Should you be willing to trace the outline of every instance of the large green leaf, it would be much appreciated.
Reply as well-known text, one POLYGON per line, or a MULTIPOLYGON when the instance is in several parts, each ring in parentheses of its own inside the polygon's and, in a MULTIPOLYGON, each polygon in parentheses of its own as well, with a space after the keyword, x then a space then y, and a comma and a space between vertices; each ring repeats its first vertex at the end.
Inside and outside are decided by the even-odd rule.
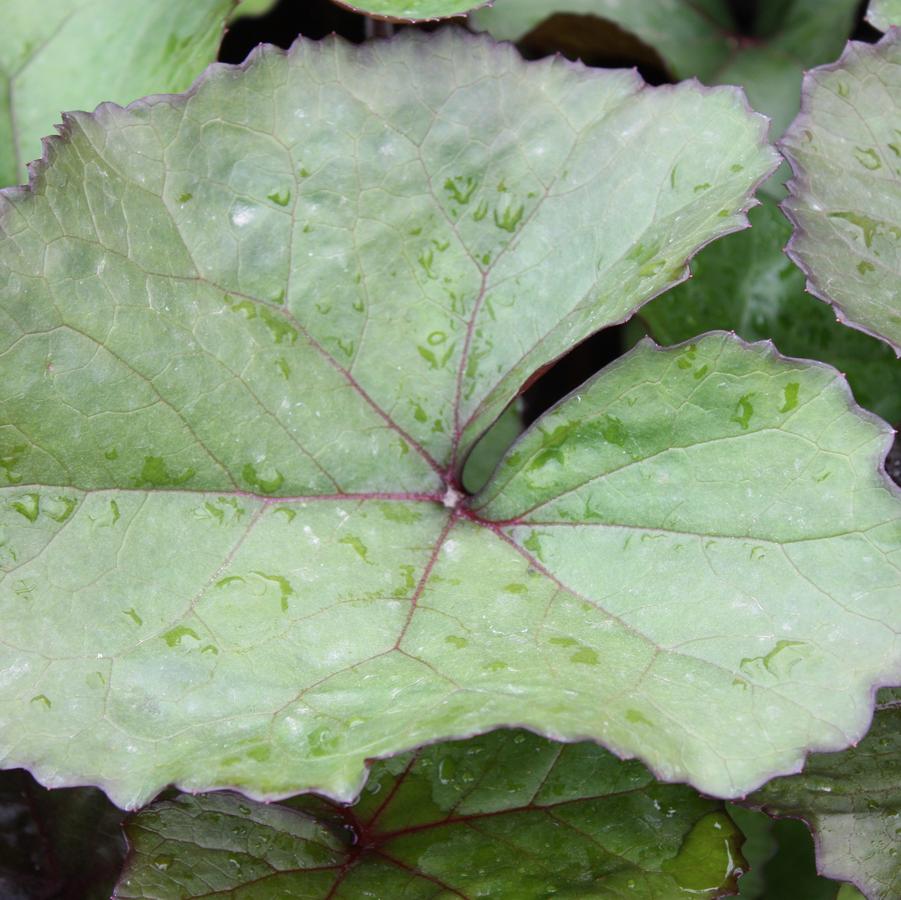
POLYGON ((854 883, 872 900, 889 900, 901 894, 901 862, 898 858, 898 821, 901 808, 901 691, 882 691, 870 732, 857 747, 838 754, 817 754, 809 758, 803 774, 772 781, 746 801, 775 815, 802 817, 813 829, 817 847, 818 868, 828 877, 854 883))
POLYGON ((721 334, 665 353, 646 343, 526 434, 476 501, 461 497, 458 476, 470 448, 532 374, 596 328, 619 319, 680 275, 691 251, 740 222, 748 191, 774 164, 760 142, 760 126, 732 89, 642 88, 632 74, 588 71, 560 61, 524 64, 512 49, 458 32, 411 34, 358 49, 335 40, 260 53, 242 70, 218 66, 191 94, 71 117, 33 188, 2 193, 0 247, 2 532, 0 746, 7 765, 27 764, 45 784, 97 782, 120 804, 138 805, 171 781, 193 790, 228 785, 265 798, 314 789, 348 800, 360 789, 365 760, 514 722, 569 739, 590 736, 714 794, 738 796, 776 773, 798 770, 807 748, 841 748, 860 737, 870 716, 870 686, 899 672, 896 636, 900 504, 878 468, 891 432, 851 407, 846 385, 832 369, 790 362, 721 334))
POLYGON ((901 31, 892 30, 877 46, 851 42, 838 63, 813 70, 804 79, 804 107, 781 143, 795 173, 784 209, 797 229, 786 251, 808 275, 808 289, 823 300, 833 303, 842 321, 885 340, 901 355, 901 222, 897 221, 901 191, 901 132, 897 118, 901 103, 901 31))
POLYGON ((490 0, 334 0, 340 5, 361 13, 388 20, 402 22, 428 21, 463 15, 475 8, 485 5, 490 0))
POLYGON ((473 14, 474 25, 504 39, 518 40, 553 13, 590 15, 614 22, 657 50, 677 78, 696 76, 709 83, 743 85, 753 107, 773 118, 773 135, 781 134, 798 111, 802 74, 806 68, 833 60, 839 53, 854 24, 858 0, 780 0, 759 6, 753 41, 742 39, 736 32, 726 3, 715 0, 699 3, 688 0, 628 0, 552 0, 497 0, 494 6, 473 14))
POLYGON ((884 343, 837 323, 831 309, 806 293, 804 274, 781 252, 791 235, 791 226, 772 201, 768 200, 748 214, 753 227, 727 237, 704 249, 692 263, 693 277, 644 307, 641 313, 655 338, 664 343, 679 343, 708 330, 733 330, 745 340, 772 339, 781 352, 797 357, 813 358, 828 362, 846 374, 858 403, 894 423, 901 422, 901 363, 884 343))
POLYGON ((882 31, 887 31, 893 26, 901 26, 901 0, 871 0, 867 13, 867 20, 875 27, 882 31))
POLYGON ((214 60, 234 0, 155 0, 149 3, 138 0, 7 0, 2 7, 3 38, 0 42, 0 187, 26 180, 26 163, 40 155, 40 138, 53 132, 63 110, 92 109, 102 101, 128 102, 151 93, 185 90, 206 65, 214 60))
POLYGON ((287 805, 264 806, 231 794, 187 795, 149 807, 130 820, 127 831, 133 850, 115 895, 119 898, 199 897, 233 890, 233 896, 326 898, 539 897, 716 897, 733 888, 744 863, 739 848, 742 838, 720 803, 702 798, 688 788, 657 784, 641 764, 621 761, 592 744, 561 746, 523 732, 498 732, 466 742, 440 745, 375 765, 361 800, 351 809, 301 797, 287 805))

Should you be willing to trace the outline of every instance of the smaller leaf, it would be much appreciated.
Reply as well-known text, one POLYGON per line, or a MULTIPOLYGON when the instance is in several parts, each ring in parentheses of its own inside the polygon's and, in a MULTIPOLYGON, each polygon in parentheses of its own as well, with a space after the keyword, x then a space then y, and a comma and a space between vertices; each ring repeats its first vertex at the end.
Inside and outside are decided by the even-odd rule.
POLYGON ((817 359, 831 364, 846 374, 858 403, 892 423, 901 422, 901 365, 890 349, 876 339, 837 323, 831 309, 805 292, 805 276, 781 251, 791 235, 791 227, 774 202, 767 200, 749 213, 752 228, 728 236, 704 249, 692 263, 693 277, 642 308, 641 315, 657 340, 668 345, 683 342, 700 333, 713 330, 730 330, 749 341, 771 338, 781 352, 793 357, 817 359))
POLYGON ((243 18, 252 17, 254 18, 263 16, 269 13, 276 5, 279 0, 241 0, 231 15, 230 22, 243 18))
POLYGON ((361 799, 350 809, 309 795, 269 807, 232 794, 183 795, 138 813, 127 826, 133 852, 115 894, 117 898, 195 897, 252 887, 253 897, 357 898, 510 897, 632 897, 639 898, 716 897, 733 890, 745 863, 739 848, 744 838, 719 802, 705 799, 685 786, 658 784, 639 762, 622 762, 593 744, 560 745, 523 731, 499 731, 467 741, 441 744, 375 764, 361 799))
POLYGON ((0 187, 26 180, 26 164, 41 153, 40 138, 52 133, 62 110, 92 109, 104 100, 124 104, 146 95, 184 90, 215 58, 234 0, 156 0, 151 4, 138 0, 97 0, 91 3, 74 0, 35 3, 30 0, 6 0, 2 5, 4 30, 0 53, 0 146, 0 187))
POLYGON ((486 4, 489 0, 333 0, 339 5, 359 13, 390 21, 407 22, 430 21, 463 15, 474 9, 486 4))
POLYGON ((819 871, 827 877, 853 883, 872 900, 887 900, 901 896, 901 862, 898 855, 897 824, 901 798, 901 689, 881 692, 871 730, 856 748, 834 754, 815 754, 809 758, 803 774, 774 780, 748 798, 747 805, 764 810, 773 815, 799 817, 809 823, 815 835, 819 871))
MULTIPOLYGON (((671 73, 679 79, 695 76, 709 84, 734 84, 743 87, 753 108, 772 118, 771 136, 781 136, 798 111, 803 70, 836 59, 856 20, 858 0, 786 0, 757 4, 751 40, 740 38, 726 3, 710 0, 702 4, 679 0, 664 5, 656 0, 630 0, 629 4, 610 0, 498 0, 493 7, 473 14, 472 22, 499 38, 528 42, 551 22, 569 22, 570 30, 579 35, 578 43, 566 39, 556 47, 586 58, 589 46, 607 32, 603 25, 612 24, 659 53, 671 73)), ((786 165, 766 183, 765 190, 773 196, 784 197, 783 183, 789 175, 786 165)), ((636 60, 642 49, 635 45, 624 53, 636 60)), ((569 35, 566 28, 557 29, 558 36, 569 35)))
POLYGON ((796 229, 786 252, 808 274, 808 291, 835 306, 842 321, 888 342, 901 356, 901 222, 897 221, 901 195, 901 93, 901 32, 894 30, 876 45, 851 42, 838 63, 818 68, 805 75, 803 108, 781 143, 795 174, 788 186, 791 195, 783 207, 796 229))
POLYGON ((867 11, 866 17, 868 22, 881 31, 885 32, 894 26, 901 26, 901 0, 872 0, 867 11))
POLYGON ((627 3, 610 0, 497 0, 492 6, 474 13, 471 20, 476 28, 490 32, 497 39, 518 41, 553 14, 562 13, 595 17, 613 22, 659 52, 673 74, 680 79, 696 74, 703 79, 710 77, 730 59, 731 50, 725 39, 725 33, 731 29, 732 23, 727 4, 721 0, 708 0, 703 4, 679 0, 664 5, 657 0, 631 0, 627 3))
POLYGON ((743 875, 739 883, 739 896, 747 900, 767 900, 767 885, 764 875, 764 866, 774 856, 778 849, 777 843, 773 834, 773 821, 764 813, 746 808, 730 802, 727 807, 730 816, 745 836, 745 842, 742 847, 742 853, 748 863, 750 871, 743 875))
POLYGON ((12 770, 0 773, 0 896, 5 900, 48 900, 52 898, 86 900, 104 900, 108 898, 125 856, 125 842, 120 827, 124 814, 110 803, 101 791, 90 788, 75 788, 50 791, 41 787, 23 770, 12 770))

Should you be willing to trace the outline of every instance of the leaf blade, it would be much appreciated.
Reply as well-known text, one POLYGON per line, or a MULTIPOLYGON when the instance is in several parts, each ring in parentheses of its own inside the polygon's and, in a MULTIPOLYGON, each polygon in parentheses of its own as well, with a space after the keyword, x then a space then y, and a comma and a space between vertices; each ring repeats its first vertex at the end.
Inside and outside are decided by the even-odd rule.
POLYGON ((215 57, 234 0, 206 0, 186 6, 170 0, 150 5, 112 0, 86 5, 73 0, 53 0, 38 7, 17 0, 4 8, 4 20, 8 29, 0 55, 5 110, 0 106, 0 186, 26 181, 26 163, 39 155, 41 138, 50 133, 62 110, 92 108, 106 99, 124 103, 151 93, 184 90, 215 57))
POLYGON ((901 181, 894 147, 897 137, 882 115, 896 105, 895 94, 888 86, 898 81, 901 40, 895 30, 874 46, 851 42, 838 63, 813 70, 805 78, 805 99, 802 111, 780 144, 794 171, 789 198, 782 206, 796 230, 786 251, 808 276, 808 291, 834 306, 841 321, 887 342, 897 354, 901 353, 901 317, 896 300, 901 262, 899 229, 892 220, 901 181), (830 180, 839 168, 850 176, 841 183, 830 180))
POLYGON ((893 26, 901 26, 901 5, 895 0, 871 0, 867 10, 866 18, 868 22, 881 31, 886 32, 893 26))
POLYGON ((693 336, 711 330, 731 330, 747 341, 772 339, 778 349, 787 356, 822 360, 846 374, 858 403, 891 423, 901 421, 901 368, 891 350, 871 337, 838 324, 829 308, 805 292, 805 275, 781 252, 791 235, 793 229, 772 200, 767 200, 750 212, 751 228, 710 245, 693 262, 693 278, 642 308, 640 313, 657 341, 666 345, 690 341, 693 336))
POLYGON ((432 21, 464 15, 485 4, 489 0, 334 0, 338 5, 359 13, 381 19, 403 23, 410 22, 432 21))

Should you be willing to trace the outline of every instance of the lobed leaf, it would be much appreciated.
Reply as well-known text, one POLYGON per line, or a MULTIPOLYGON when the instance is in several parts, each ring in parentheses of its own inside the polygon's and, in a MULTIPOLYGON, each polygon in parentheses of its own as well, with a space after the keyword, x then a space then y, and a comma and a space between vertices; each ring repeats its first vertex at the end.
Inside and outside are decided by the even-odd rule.
POLYGON ((886 341, 901 355, 901 227, 896 220, 901 188, 901 132, 895 127, 901 93, 901 32, 893 30, 875 46, 852 42, 836 64, 817 68, 805 76, 803 109, 783 139, 782 148, 795 173, 783 208, 795 226, 795 233, 786 251, 808 276, 808 291, 836 307, 841 321, 886 341))
POLYGON ((265 806, 231 794, 187 795, 155 804, 133 817, 127 826, 132 852, 115 894, 116 898, 198 897, 225 891, 256 897, 531 897, 546 896, 715 897, 733 889, 744 862, 739 848, 743 838, 719 802, 703 799, 686 787, 659 785, 639 763, 624 763, 592 744, 561 746, 523 732, 504 731, 460 743, 440 745, 374 765, 365 794, 354 807, 337 807, 314 798, 298 798, 283 805, 265 806))
POLYGON ((880 31, 887 32, 892 26, 901 26, 901 2, 897 0, 871 0, 867 10, 866 20, 880 31))
POLYGON ((122 103, 153 93, 184 90, 215 57, 234 0, 156 0, 151 4, 136 0, 40 0, 9 0, 3 7, 4 36, 0 46, 0 187, 21 182, 27 179, 26 163, 40 154, 40 139, 51 132, 63 109, 90 109, 106 99, 122 103))
POLYGON ((469 493, 475 493, 484 486, 511 444, 523 431, 521 401, 516 401, 507 408, 501 416, 479 441, 468 456, 461 480, 464 490, 469 493))
POLYGON ((453 32, 355 48, 335 41, 259 53, 244 68, 216 67, 191 93, 70 117, 32 188, 0 193, 2 534, 0 752, 7 765, 28 765, 45 784, 98 783, 121 805, 140 805, 171 781, 193 791, 228 785, 265 799, 312 789, 349 801, 360 790, 366 760, 513 723, 572 740, 589 736, 713 794, 737 797, 777 773, 797 771, 808 749, 838 749, 861 737, 870 716, 872 685, 897 678, 898 497, 878 469, 891 432, 850 405, 846 385, 832 369, 789 361, 721 334, 666 352, 645 344, 529 430, 476 499, 462 497, 458 477, 471 448, 533 374, 594 329, 618 320, 680 276, 692 251, 742 222, 750 188, 773 167, 755 119, 732 89, 642 88, 629 73, 593 72, 558 61, 530 64, 487 40, 453 32))
POLYGON ((747 341, 771 338, 783 354, 826 361, 846 374, 858 403, 892 423, 901 422, 901 366, 889 347, 871 337, 837 323, 831 309, 805 292, 805 275, 781 252, 793 230, 774 202, 768 199, 748 214, 753 227, 727 237, 704 249, 692 262, 692 278, 643 307, 640 313, 655 339, 666 344, 680 343, 708 330, 732 330, 747 341))
POLYGON ((858 746, 841 753, 810 756, 803 774, 772 781, 746 801, 774 815, 804 818, 814 832, 819 871, 830 878, 851 882, 862 890, 870 900, 889 900, 901 892, 901 867, 897 852, 898 813, 901 797, 901 691, 895 689, 881 692, 871 730, 858 746))

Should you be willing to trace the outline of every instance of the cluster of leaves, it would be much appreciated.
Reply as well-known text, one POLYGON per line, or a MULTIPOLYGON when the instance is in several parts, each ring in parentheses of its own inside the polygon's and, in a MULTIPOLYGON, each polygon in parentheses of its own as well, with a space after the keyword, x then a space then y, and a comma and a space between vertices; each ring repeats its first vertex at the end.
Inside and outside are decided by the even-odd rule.
POLYGON ((846 897, 894 898, 901 890, 896 853, 900 782, 898 691, 875 689, 901 682, 901 502, 882 464, 901 417, 901 230, 895 220, 901 177, 901 14, 892 0, 873 3, 869 20, 887 33, 877 44, 846 43, 857 2, 763 2, 742 36, 725 1, 512 0, 373 0, 343 5, 398 23, 469 14, 470 33, 448 25, 354 48, 337 39, 257 51, 241 67, 211 66, 228 19, 265 12, 270 2, 57 0, 39 7, 15 0, 0 51, 0 184, 0 218, 0 759, 31 771, 50 793, 15 771, 4 784, 0 887, 11 896, 117 897, 674 896, 771 896, 772 815, 804 818, 816 834, 818 867, 846 897), (639 311, 647 338, 520 433, 517 398, 540 372, 595 332, 639 311), (528 43, 539 29, 550 42, 583 41, 652 58, 681 83, 651 89, 633 72, 587 68, 556 59, 526 64, 504 39, 528 43), (764 121, 733 85, 769 116, 794 175, 787 188, 764 121), (26 172, 59 110, 140 99, 70 115, 26 172), (97 791, 124 807, 130 854, 122 872, 121 814, 97 791))

